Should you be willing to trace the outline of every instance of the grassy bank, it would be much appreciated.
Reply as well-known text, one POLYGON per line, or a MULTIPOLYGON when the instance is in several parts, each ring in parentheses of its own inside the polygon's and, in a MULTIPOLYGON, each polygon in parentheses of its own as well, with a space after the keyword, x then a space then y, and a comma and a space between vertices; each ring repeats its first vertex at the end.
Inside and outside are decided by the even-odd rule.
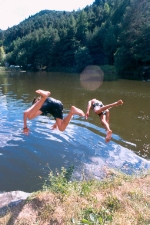
POLYGON ((139 176, 128 176, 105 168, 105 178, 101 181, 95 180, 85 181, 87 180, 80 181, 69 181, 69 174, 64 168, 59 175, 58 171, 55 175, 51 172, 41 191, 32 194, 32 196, 25 202, 12 209, 8 214, 0 218, 0 224, 3 225, 7 224, 22 225, 46 225, 50 224, 69 225, 77 224, 98 225, 106 224, 119 225, 150 225, 150 172, 148 172, 139 176))

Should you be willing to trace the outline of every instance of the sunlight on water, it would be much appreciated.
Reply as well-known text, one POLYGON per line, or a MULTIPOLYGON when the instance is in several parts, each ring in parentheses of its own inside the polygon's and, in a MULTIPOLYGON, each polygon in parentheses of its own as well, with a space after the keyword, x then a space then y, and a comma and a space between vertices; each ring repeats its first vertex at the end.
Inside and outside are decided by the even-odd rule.
POLYGON ((103 174, 101 170, 105 167, 109 167, 118 169, 128 173, 134 172, 138 173, 140 169, 150 168, 150 162, 145 158, 150 159, 149 150, 150 150, 149 137, 149 123, 150 121, 148 107, 150 95, 149 94, 149 84, 145 83, 123 81, 117 82, 105 82, 100 88, 93 92, 88 92, 80 87, 80 83, 73 77, 63 74, 63 79, 55 75, 46 73, 32 74, 15 74, 14 76, 3 74, 0 78, 0 108, 1 106, 0 115, 1 120, 0 125, 0 178, 2 182, 0 184, 0 191, 4 191, 21 190, 30 192, 38 190, 43 184, 50 170, 60 169, 63 166, 67 168, 73 164, 75 169, 73 176, 74 179, 82 179, 83 176, 101 178, 103 174), (111 102, 121 97, 124 101, 124 106, 111 111, 111 126, 113 130, 112 140, 107 145, 105 142, 105 131, 99 123, 99 119, 95 115, 91 114, 88 120, 75 115, 65 132, 50 129, 55 120, 50 117, 40 116, 32 121, 27 121, 30 131, 27 136, 22 132, 23 124, 23 111, 29 107, 34 96, 34 90, 40 86, 46 90, 50 89, 58 99, 62 99, 64 106, 66 115, 72 103, 85 110, 88 101, 92 95, 96 98, 101 98, 107 103, 111 102))
MULTIPOLYGON (((75 115, 65 132, 61 132, 58 130, 50 130, 55 120, 44 116, 40 116, 32 121, 28 121, 28 125, 30 129, 29 135, 25 135, 22 131, 23 125, 23 111, 31 105, 22 101, 24 100, 16 100, 16 95, 9 91, 7 95, 0 94, 0 109, 1 107, 0 115, 1 119, 0 128, 0 163, 1 167, 0 172, 0 180, 3 180, 0 191, 20 190, 29 191, 37 190, 42 186, 43 182, 39 177, 43 177, 46 178, 50 170, 59 169, 64 166, 67 167, 74 165, 75 169, 73 178, 82 179, 83 170, 86 176, 90 176, 98 178, 101 178, 101 169, 105 166, 119 169, 127 173, 131 173, 137 171, 140 169, 150 168, 150 162, 140 157, 130 150, 130 147, 135 143, 123 141, 117 134, 113 134, 112 141, 107 144, 105 142, 105 130, 102 128, 92 124, 92 120, 88 122, 84 119, 75 115), (126 148, 117 142, 120 140, 128 145, 126 148)), ((23 95, 22 99, 26 99, 29 95, 23 95)))

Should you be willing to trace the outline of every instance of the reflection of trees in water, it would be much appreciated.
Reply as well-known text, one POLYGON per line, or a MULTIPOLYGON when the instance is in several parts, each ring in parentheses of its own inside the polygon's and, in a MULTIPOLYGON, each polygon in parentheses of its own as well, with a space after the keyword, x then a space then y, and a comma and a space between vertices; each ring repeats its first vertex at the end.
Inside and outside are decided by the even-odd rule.
POLYGON ((144 67, 143 69, 143 73, 142 76, 143 74, 143 79, 146 81, 150 80, 150 67, 144 67))

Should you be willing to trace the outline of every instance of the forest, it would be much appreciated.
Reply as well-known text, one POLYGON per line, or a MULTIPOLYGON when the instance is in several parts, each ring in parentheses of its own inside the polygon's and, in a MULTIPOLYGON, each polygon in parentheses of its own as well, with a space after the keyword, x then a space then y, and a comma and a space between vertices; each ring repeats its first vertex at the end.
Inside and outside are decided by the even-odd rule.
POLYGON ((110 66, 114 66, 119 78, 136 79, 140 79, 142 75, 150 70, 150 0, 95 0, 92 5, 84 7, 84 9, 70 12, 65 11, 45 10, 38 13, 26 19, 19 24, 5 30, 0 30, 0 65, 18 65, 25 69, 31 69, 35 71, 42 70, 51 71, 52 69, 69 68, 74 72, 81 72, 87 65, 110 66))

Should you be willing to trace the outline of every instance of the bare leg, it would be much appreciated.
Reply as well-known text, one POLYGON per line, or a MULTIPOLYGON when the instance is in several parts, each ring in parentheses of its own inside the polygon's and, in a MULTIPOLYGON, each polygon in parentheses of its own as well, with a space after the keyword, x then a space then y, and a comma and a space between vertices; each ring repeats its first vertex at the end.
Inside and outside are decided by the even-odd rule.
POLYGON ((41 95, 41 99, 38 101, 28 109, 24 112, 24 128, 28 127, 27 126, 27 119, 31 119, 30 120, 41 114, 42 112, 39 110, 45 101, 46 99, 50 94, 50 92, 48 91, 38 90, 35 92, 41 95))
POLYGON ((56 122, 58 127, 60 131, 64 131, 72 118, 74 114, 81 116, 85 116, 85 113, 80 109, 74 106, 71 106, 70 112, 69 113, 63 120, 56 118, 56 122))
POLYGON ((98 109, 97 108, 96 106, 94 111, 96 114, 100 114, 101 112, 106 110, 110 108, 116 106, 124 104, 123 103, 123 101, 122 100, 118 100, 118 101, 104 106, 98 109))
POLYGON ((110 116, 110 114, 109 110, 106 110, 106 121, 109 125, 110 116))
POLYGON ((100 115, 100 119, 102 124, 106 130, 106 131, 110 131, 109 123, 106 121, 106 115, 100 115))
POLYGON ((37 97, 37 99, 35 96, 32 102, 32 106, 34 104, 41 99, 41 97, 37 97))
POLYGON ((29 113, 28 114, 27 118, 29 119, 33 119, 36 115, 38 111, 42 106, 46 99, 50 94, 50 92, 48 91, 38 90, 35 92, 41 95, 41 99, 38 101, 32 106, 27 110, 25 112, 29 113))
POLYGON ((102 114, 101 116, 100 114, 100 119, 102 124, 106 130, 106 132, 107 132, 105 141, 108 142, 111 140, 112 132, 112 130, 111 130, 108 122, 106 121, 107 117, 107 116, 102 114))

